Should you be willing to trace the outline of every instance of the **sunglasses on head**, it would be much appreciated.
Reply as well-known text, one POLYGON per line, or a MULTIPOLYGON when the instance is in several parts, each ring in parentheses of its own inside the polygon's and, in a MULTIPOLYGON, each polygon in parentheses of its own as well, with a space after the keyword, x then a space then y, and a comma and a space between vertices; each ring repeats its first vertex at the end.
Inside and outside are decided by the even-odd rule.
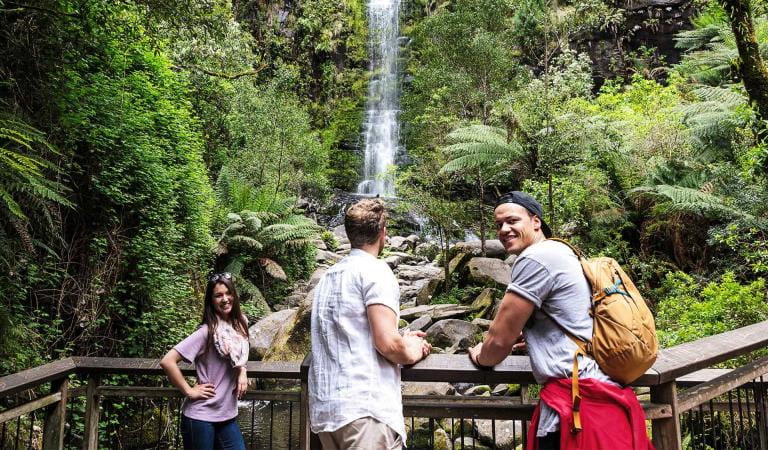
POLYGON ((208 281, 210 282, 208 283, 215 283, 221 280, 232 280, 232 274, 228 272, 220 272, 222 273, 217 273, 210 276, 208 281))

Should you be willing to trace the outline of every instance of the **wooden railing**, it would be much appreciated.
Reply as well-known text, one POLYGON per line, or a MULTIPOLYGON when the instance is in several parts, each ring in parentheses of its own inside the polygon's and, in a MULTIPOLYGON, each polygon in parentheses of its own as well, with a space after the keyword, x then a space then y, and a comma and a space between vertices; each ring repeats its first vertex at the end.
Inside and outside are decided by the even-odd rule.
MULTIPOLYGON (((709 369, 715 365, 768 346, 768 321, 663 350, 656 363, 634 385, 649 388, 651 398, 643 403, 647 419, 652 422, 652 437, 656 449, 682 449, 681 417, 687 413, 685 426, 689 434, 698 430, 694 418, 701 421, 700 431, 704 432, 707 420, 711 432, 717 433, 717 423, 730 420, 734 428, 735 407, 730 394, 746 389, 748 420, 754 415, 758 436, 747 439, 731 434, 715 439, 724 448, 766 448, 766 386, 761 377, 768 373, 768 358, 761 358, 735 369, 709 369), (750 395, 754 410, 750 411, 750 395), (727 394, 729 403, 723 400, 727 394)), ((162 387, 102 385, 102 380, 114 375, 163 377, 158 359, 143 359, 71 357, 0 378, 0 406, 8 399, 23 393, 27 399, 0 412, 1 440, 0 447, 15 446, 5 435, 6 425, 16 421, 16 442, 22 415, 39 414, 43 437, 34 444, 21 444, 26 448, 60 449, 64 447, 65 430, 68 421, 67 405, 72 399, 85 397, 83 436, 79 442, 83 449, 99 449, 99 426, 103 399, 118 397, 145 398, 179 398, 180 394, 172 388, 162 387), (70 390, 70 380, 80 380, 85 386, 70 390)), ((402 381, 469 383, 494 385, 503 383, 534 384, 528 356, 510 356, 493 369, 481 370, 472 365, 466 355, 446 355, 436 354, 413 366, 402 369, 402 381)), ((416 396, 403 398, 405 417, 528 420, 534 407, 532 403, 503 397, 493 398, 453 396, 416 396)), ((248 377, 254 379, 289 379, 300 385, 299 392, 249 391, 246 400, 299 402, 299 448, 314 448, 317 444, 309 430, 307 415, 307 377, 309 358, 302 362, 248 362, 248 377)), ((193 367, 182 364, 182 371, 187 375, 194 375, 193 367)), ((740 397, 737 405, 743 425, 742 401, 740 397)), ((36 426, 34 417, 30 430, 36 426)))

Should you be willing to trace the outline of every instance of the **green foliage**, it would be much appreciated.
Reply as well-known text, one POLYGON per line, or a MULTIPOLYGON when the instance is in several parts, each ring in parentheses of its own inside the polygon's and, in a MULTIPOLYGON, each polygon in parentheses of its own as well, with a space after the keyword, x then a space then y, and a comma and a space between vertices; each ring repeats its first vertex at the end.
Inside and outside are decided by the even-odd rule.
POLYGON ((277 304, 285 293, 283 286, 290 286, 293 282, 307 277, 314 268, 314 246, 311 242, 319 236, 319 227, 309 219, 293 212, 295 198, 276 196, 271 190, 263 188, 258 190, 223 171, 217 186, 220 201, 225 207, 241 212, 228 214, 215 247, 216 268, 233 274, 244 303, 253 302, 252 313, 262 315, 268 310, 268 304, 277 304), (283 281, 282 285, 272 280, 283 281))
MULTIPOLYGON (((585 169, 565 176, 552 178, 552 203, 555 208, 548 208, 545 218, 556 236, 571 239, 585 251, 591 254, 607 254, 621 261, 629 257, 625 242, 621 239, 621 232, 629 226, 626 213, 613 197, 610 188, 608 176, 597 169, 585 169)), ((527 179, 523 184, 523 190, 542 200, 548 199, 549 182, 539 182, 527 179)))
POLYGON ((463 287, 454 287, 447 291, 435 296, 430 300, 430 304, 469 304, 483 291, 484 287, 472 286, 467 286, 463 287))
POLYGON ((66 187, 56 179, 61 173, 60 169, 47 158, 61 156, 47 140, 43 132, 12 116, 0 113, 0 181, 0 209, 5 215, 10 214, 19 219, 28 219, 22 208, 22 202, 27 209, 33 204, 39 212, 45 213, 44 203, 51 202, 66 206, 72 205, 64 196, 67 191, 66 187))
POLYGON ((719 280, 703 284, 683 272, 670 273, 661 285, 658 297, 662 299, 658 305, 656 318, 660 341, 662 347, 669 347, 738 328, 768 319, 768 304, 766 304, 765 281, 760 279, 748 284, 742 284, 737 281, 734 274, 730 272, 725 273, 719 280))
POLYGON ((321 233, 320 237, 330 251, 334 251, 339 247, 339 242, 333 232, 325 230, 321 233))
POLYGON ((325 186, 324 172, 327 155, 310 126, 310 118, 292 94, 278 92, 273 85, 262 89, 252 85, 240 85, 234 96, 232 110, 229 117, 232 144, 227 165, 228 170, 260 187, 272 189, 277 193, 299 195, 306 191, 317 191, 325 186))
POLYGON ((739 273, 740 278, 751 279, 768 275, 768 236, 765 227, 747 226, 732 223, 724 226, 711 229, 711 243, 719 248, 713 261, 725 270, 735 271, 739 273))

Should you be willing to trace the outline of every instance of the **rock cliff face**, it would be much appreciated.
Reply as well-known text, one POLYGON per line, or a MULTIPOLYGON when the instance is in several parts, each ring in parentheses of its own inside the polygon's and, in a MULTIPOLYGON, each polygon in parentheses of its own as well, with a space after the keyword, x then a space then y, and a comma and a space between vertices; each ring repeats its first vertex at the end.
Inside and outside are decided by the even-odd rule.
MULTIPOLYGON (((624 19, 620 25, 609 27, 603 31, 579 37, 575 43, 578 49, 589 54, 594 64, 594 73, 598 85, 607 78, 617 75, 624 75, 636 69, 630 68, 627 61, 630 53, 637 52, 640 47, 655 48, 656 52, 650 55, 638 55, 652 64, 663 58, 666 63, 678 63, 680 58, 680 52, 674 47, 674 37, 676 33, 691 28, 690 20, 697 10, 693 0, 619 0, 616 7, 622 10, 624 19)), ((646 63, 640 70, 653 70, 646 63)))

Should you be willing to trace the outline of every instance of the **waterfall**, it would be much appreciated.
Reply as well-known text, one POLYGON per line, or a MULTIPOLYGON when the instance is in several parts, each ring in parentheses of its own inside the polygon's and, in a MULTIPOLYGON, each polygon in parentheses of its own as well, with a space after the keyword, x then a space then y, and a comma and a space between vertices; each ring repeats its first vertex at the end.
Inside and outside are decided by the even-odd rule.
POLYGON ((398 121, 399 105, 398 61, 399 8, 400 0, 370 0, 368 5, 370 70, 371 76, 368 86, 367 104, 364 127, 365 156, 364 163, 363 181, 359 183, 357 190, 359 194, 369 195, 394 196, 395 192, 393 178, 386 173, 394 163, 399 144, 399 125, 398 121))

